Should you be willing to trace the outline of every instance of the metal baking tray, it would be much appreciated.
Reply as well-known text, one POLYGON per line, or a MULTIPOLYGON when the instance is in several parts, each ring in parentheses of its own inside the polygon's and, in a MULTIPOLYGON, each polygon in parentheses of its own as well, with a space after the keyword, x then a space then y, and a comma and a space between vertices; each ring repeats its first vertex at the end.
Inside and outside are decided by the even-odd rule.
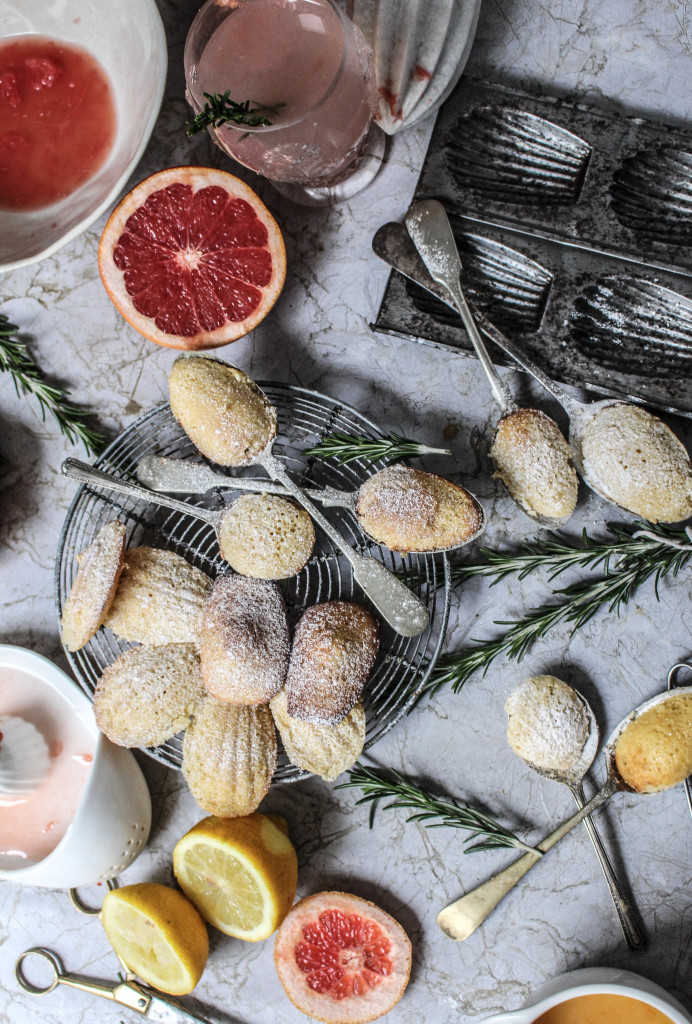
MULTIPOLYGON (((438 197, 447 207, 463 257, 466 288, 474 301, 554 379, 692 416, 692 132, 686 128, 664 125, 464 78, 440 112, 416 191, 416 198, 438 197)), ((373 329, 457 349, 471 350, 459 317, 428 293, 392 273, 373 329)))

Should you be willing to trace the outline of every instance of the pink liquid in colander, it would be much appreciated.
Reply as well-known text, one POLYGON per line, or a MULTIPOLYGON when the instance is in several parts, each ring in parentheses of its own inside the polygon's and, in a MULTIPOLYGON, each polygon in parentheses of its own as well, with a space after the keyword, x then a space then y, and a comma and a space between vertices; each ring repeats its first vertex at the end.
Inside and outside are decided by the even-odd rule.
MULTIPOLYGON (((12 668, 0 667, 0 716, 16 716, 32 723, 42 734, 47 744, 50 756, 50 767, 45 780, 32 794, 19 798, 0 795, 0 869, 16 869, 26 867, 43 859, 53 851, 63 837, 76 812, 93 762, 94 740, 88 729, 64 697, 47 683, 26 672, 12 668)), ((2 738, 0 738, 0 758, 2 754, 2 738)))

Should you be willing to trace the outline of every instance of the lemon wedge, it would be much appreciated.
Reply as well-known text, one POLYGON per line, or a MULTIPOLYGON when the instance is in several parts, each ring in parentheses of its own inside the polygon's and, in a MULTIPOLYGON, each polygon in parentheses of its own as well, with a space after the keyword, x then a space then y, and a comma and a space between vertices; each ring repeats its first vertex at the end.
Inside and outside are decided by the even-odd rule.
POLYGON ((207 929, 198 912, 188 899, 175 889, 156 883, 140 883, 112 890, 105 896, 101 917, 106 934, 115 951, 130 970, 148 984, 165 993, 179 995, 191 992, 199 981, 207 960, 209 949, 207 929))
POLYGON ((285 823, 277 817, 254 813, 245 817, 223 818, 212 816, 202 820, 180 839, 174 850, 174 871, 179 884, 204 919, 226 934, 249 941, 260 941, 272 934, 285 918, 294 901, 297 883, 297 859, 295 850, 285 832, 285 823))

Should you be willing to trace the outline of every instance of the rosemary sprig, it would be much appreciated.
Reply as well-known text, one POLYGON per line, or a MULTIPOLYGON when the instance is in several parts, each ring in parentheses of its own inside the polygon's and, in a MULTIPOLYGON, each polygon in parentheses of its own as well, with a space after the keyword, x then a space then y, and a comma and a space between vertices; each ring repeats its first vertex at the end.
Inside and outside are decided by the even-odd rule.
POLYGON ((16 337, 18 327, 9 321, 5 314, 0 313, 0 372, 10 372, 18 396, 22 392, 33 395, 38 401, 43 422, 48 412, 55 418, 62 434, 73 444, 80 440, 89 454, 98 454, 102 447, 104 439, 101 434, 90 429, 87 424, 92 414, 88 411, 73 405, 68 401, 68 394, 59 388, 48 384, 42 371, 29 355, 26 345, 16 337))
POLYGON ((496 620, 496 625, 509 627, 500 639, 488 641, 472 640, 473 646, 439 659, 419 697, 434 695, 442 686, 451 685, 456 693, 474 672, 481 669, 484 675, 498 657, 505 655, 511 660, 520 661, 534 643, 560 622, 572 623, 573 631, 585 624, 605 605, 610 613, 618 614, 640 586, 653 576, 655 598, 659 600, 659 582, 669 574, 676 576, 692 559, 692 544, 686 530, 640 523, 628 529, 609 527, 616 540, 611 543, 594 542, 584 533, 581 548, 552 539, 533 549, 527 545, 521 554, 514 556, 486 551, 486 563, 459 567, 456 582, 477 575, 493 577, 493 584, 514 572, 522 578, 539 566, 548 567, 552 578, 572 566, 603 567, 603 576, 579 581, 552 592, 559 600, 531 609, 521 620, 496 620))
POLYGON ((266 115, 270 113, 276 115, 283 103, 271 108, 258 105, 251 106, 250 99, 238 104, 230 98, 230 90, 226 90, 223 94, 213 93, 203 93, 206 101, 202 110, 190 121, 186 122, 186 135, 191 137, 211 126, 217 128, 224 124, 230 123, 246 125, 250 127, 268 127, 274 124, 266 115))
POLYGON ((337 432, 327 436, 315 445, 305 451, 306 455, 322 459, 333 458, 340 466, 361 458, 373 462, 383 460, 387 466, 403 459, 429 454, 438 454, 451 455, 450 450, 433 448, 393 432, 389 433, 386 438, 374 440, 363 436, 337 432))
POLYGON ((468 830, 471 834, 464 839, 465 844, 482 836, 482 841, 466 847, 464 853, 512 847, 528 852, 540 852, 522 842, 519 838, 486 814, 453 799, 432 796, 401 773, 393 771, 387 773, 377 769, 367 767, 358 762, 348 773, 350 779, 334 788, 339 789, 359 788, 363 793, 356 805, 371 803, 369 822, 371 828, 380 799, 392 798, 384 809, 399 808, 411 809, 415 812, 407 817, 406 821, 420 821, 427 827, 453 827, 468 830))

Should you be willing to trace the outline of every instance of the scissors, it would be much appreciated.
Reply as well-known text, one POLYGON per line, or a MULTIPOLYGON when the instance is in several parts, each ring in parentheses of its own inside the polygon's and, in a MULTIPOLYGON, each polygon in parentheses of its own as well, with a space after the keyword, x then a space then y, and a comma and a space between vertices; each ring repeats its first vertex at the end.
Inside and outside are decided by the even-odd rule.
MULTIPOLYGON (((32 995, 44 995, 53 991, 60 984, 108 999, 151 1020, 165 1024, 188 1024, 192 1022, 211 1024, 208 1019, 189 1010, 176 1000, 134 980, 134 976, 118 956, 124 972, 124 980, 112 983, 102 983, 77 975, 67 973, 59 956, 45 947, 33 947, 20 954, 15 964, 15 975, 20 986, 32 995), (30 982, 24 972, 24 962, 29 958, 40 958, 52 967, 52 978, 48 984, 42 987, 30 982)), ((101 910, 86 905, 81 900, 76 889, 70 889, 70 900, 77 911, 88 916, 98 916, 101 910)), ((112 889, 116 884, 109 880, 107 888, 112 889)))
MULTIPOLYGON (((667 681, 669 691, 678 685, 676 679, 678 671, 683 669, 692 672, 692 665, 687 663, 676 663, 670 670, 668 674, 667 681)), ((689 809, 692 816, 692 784, 689 776, 684 782, 689 809)))

